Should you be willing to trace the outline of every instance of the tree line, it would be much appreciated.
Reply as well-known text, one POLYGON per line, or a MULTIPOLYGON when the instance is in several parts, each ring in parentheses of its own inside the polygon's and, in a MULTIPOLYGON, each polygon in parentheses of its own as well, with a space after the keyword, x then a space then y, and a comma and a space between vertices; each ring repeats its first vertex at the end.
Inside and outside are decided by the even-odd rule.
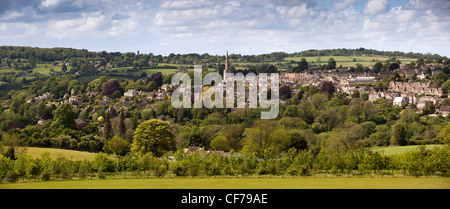
POLYGON ((365 149, 349 150, 343 153, 330 149, 322 149, 317 155, 310 151, 291 148, 280 155, 272 148, 265 149, 263 158, 253 154, 239 154, 232 151, 228 157, 224 157, 215 152, 197 151, 188 154, 182 150, 167 153, 160 157, 153 156, 151 152, 141 155, 130 153, 122 157, 112 157, 99 152, 92 161, 86 160, 81 161, 71 160, 61 156, 53 159, 48 152, 43 153, 41 157, 33 158, 29 155, 21 155, 15 160, 0 154, 0 182, 35 181, 39 180, 44 181, 53 180, 121 178, 174 177, 207 177, 246 177, 279 176, 349 177, 380 176, 388 175, 394 177, 417 176, 448 176, 450 167, 450 152, 448 148, 436 147, 430 150, 421 145, 419 148, 396 155, 388 156, 365 149))
MULTIPOLYGON (((222 55, 211 55, 207 53, 199 54, 195 53, 181 54, 176 54, 172 53, 167 56, 160 55, 156 55, 152 53, 126 52, 108 52, 104 51, 98 52, 89 51, 85 49, 59 48, 46 48, 15 46, 0 46, 0 59, 2 66, 11 65, 11 59, 27 59, 30 63, 45 62, 53 62, 57 60, 62 60, 68 62, 72 65, 78 60, 103 61, 107 63, 114 63, 113 65, 117 67, 138 66, 150 66, 156 63, 191 64, 198 63, 211 63, 224 62, 226 56, 222 55)), ((275 52, 257 55, 252 55, 230 54, 229 58, 239 62, 283 62, 285 57, 295 56, 298 57, 324 56, 359 56, 363 55, 370 56, 401 57, 431 59, 439 63, 445 61, 449 62, 447 57, 429 53, 426 54, 420 53, 392 51, 382 51, 371 49, 360 48, 356 49, 344 49, 331 49, 319 50, 311 49, 293 53, 279 52, 275 52)))
POLYGON ((441 56, 437 54, 425 53, 427 54, 419 53, 408 52, 392 51, 381 51, 373 49, 367 49, 363 48, 351 49, 341 48, 343 49, 330 49, 318 50, 314 49, 306 50, 293 54, 296 56, 302 57, 321 56, 359 56, 363 55, 370 56, 396 57, 401 57, 429 59, 435 60, 440 63, 445 60, 449 59, 445 56, 441 56))

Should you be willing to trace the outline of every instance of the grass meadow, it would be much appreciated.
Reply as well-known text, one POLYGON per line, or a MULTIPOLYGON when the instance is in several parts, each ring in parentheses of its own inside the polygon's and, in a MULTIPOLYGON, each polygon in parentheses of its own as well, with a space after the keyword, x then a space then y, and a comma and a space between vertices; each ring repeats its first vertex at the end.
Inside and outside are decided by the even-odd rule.
MULTIPOLYGON (((310 67, 318 67, 320 66, 328 63, 329 58, 333 58, 336 62, 336 66, 349 67, 351 66, 356 67, 356 64, 361 64, 364 66, 374 65, 377 62, 383 62, 388 59, 388 57, 374 56, 316 56, 314 57, 286 57, 285 59, 286 61, 290 61, 292 60, 297 62, 301 61, 302 58, 305 58, 308 63, 310 67)), ((414 59, 406 58, 400 58, 399 56, 399 60, 403 63, 410 63, 411 61, 415 61, 414 59)))
POLYGON ((131 178, 123 179, 66 180, 50 181, 44 182, 40 181, 34 182, 33 181, 22 183, 21 181, 12 184, 8 183, 0 184, 0 189, 450 189, 450 178, 436 177, 421 177, 417 178, 411 177, 397 177, 395 178, 387 176, 383 177, 353 177, 349 178, 345 177, 283 177, 269 177, 265 176, 260 178, 256 177, 242 177, 238 178, 232 177, 205 177, 189 177, 183 178, 179 177, 173 178, 168 177, 164 178, 155 178, 135 179, 131 178))
MULTIPOLYGON (((36 64, 36 68, 33 69, 33 72, 36 73, 47 75, 51 74, 50 73, 50 69, 52 69, 56 72, 61 72, 61 70, 62 66, 56 65, 58 66, 53 65, 53 63, 43 63, 45 64, 40 63, 38 64, 36 64)), ((71 66, 67 66, 67 69, 70 70, 71 68, 71 66)))
MULTIPOLYGON (((385 147, 375 147, 371 149, 372 151, 377 152, 378 152, 383 155, 395 155, 400 154, 407 151, 416 149, 421 145, 413 145, 409 146, 403 146, 385 147)), ((432 149, 435 147, 444 146, 442 145, 425 145, 426 149, 432 149)))
POLYGON ((50 153, 50 158, 51 156, 54 160, 55 159, 61 156, 74 161, 81 160, 79 161, 87 160, 89 161, 94 160, 96 153, 87 152, 83 151, 70 150, 62 149, 49 148, 33 147, 28 147, 26 150, 26 154, 27 154, 34 158, 40 158, 43 153, 48 152, 50 153))

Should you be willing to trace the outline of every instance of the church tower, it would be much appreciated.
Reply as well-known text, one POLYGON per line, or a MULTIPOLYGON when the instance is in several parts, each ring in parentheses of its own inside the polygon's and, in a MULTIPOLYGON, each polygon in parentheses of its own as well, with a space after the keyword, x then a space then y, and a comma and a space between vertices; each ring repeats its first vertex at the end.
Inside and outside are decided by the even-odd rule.
POLYGON ((228 50, 226 51, 226 55, 225 68, 223 74, 223 80, 226 81, 226 73, 230 72, 229 71, 229 63, 228 54, 228 50))

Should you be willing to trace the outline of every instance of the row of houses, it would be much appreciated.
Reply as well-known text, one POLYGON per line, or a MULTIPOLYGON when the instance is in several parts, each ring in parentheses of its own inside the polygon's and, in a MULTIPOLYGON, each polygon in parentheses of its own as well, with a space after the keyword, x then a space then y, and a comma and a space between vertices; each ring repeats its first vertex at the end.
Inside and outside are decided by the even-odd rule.
POLYGON ((48 98, 52 95, 51 94, 50 92, 46 92, 45 94, 41 95, 38 96, 30 99, 26 101, 28 103, 33 102, 38 104, 39 103, 43 100, 48 98))
MULTIPOLYGON (((388 86, 389 90, 387 91, 376 91, 368 85, 364 85, 378 82, 381 78, 390 75, 376 76, 365 74, 344 73, 328 72, 320 75, 313 73, 286 73, 282 74, 281 79, 282 82, 289 85, 314 85, 319 86, 324 81, 332 81, 338 91, 345 92, 350 95, 356 92, 368 92, 368 100, 373 102, 381 98, 390 99, 393 103, 391 104, 400 106, 406 104, 412 104, 421 110, 428 105, 432 103, 437 104, 442 100, 443 92, 441 88, 433 88, 430 81, 424 82, 401 82, 391 81, 388 86), (354 85, 356 84, 363 84, 361 85, 354 85)), ((447 109, 446 105, 442 107, 438 105, 436 110, 444 116, 448 115, 447 109)), ((408 73, 412 74, 419 70, 408 70, 396 70, 403 73, 408 73)))
POLYGON ((422 83, 423 82, 399 82, 391 81, 389 85, 389 87, 392 91, 396 92, 409 93, 422 94, 427 95, 431 95, 439 97, 443 94, 443 92, 441 88, 434 88, 430 86, 431 82, 430 81, 422 83))

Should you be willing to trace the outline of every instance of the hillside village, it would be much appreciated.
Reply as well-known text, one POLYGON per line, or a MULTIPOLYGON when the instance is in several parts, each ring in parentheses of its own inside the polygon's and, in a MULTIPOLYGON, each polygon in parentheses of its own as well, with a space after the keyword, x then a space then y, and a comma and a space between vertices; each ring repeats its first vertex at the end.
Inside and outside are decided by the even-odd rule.
MULTIPOLYGON (((445 95, 441 88, 436 88, 432 87, 430 79, 426 79, 426 73, 427 69, 431 70, 431 77, 441 71, 435 70, 445 68, 446 64, 424 64, 424 65, 414 69, 410 69, 408 64, 401 64, 399 68, 391 72, 382 72, 378 73, 368 72, 349 72, 351 67, 328 70, 313 70, 301 73, 284 72, 280 72, 280 86, 286 85, 291 87, 293 94, 298 93, 298 86, 313 86, 320 87, 323 81, 332 82, 335 87, 337 92, 342 92, 346 93, 350 96, 355 93, 361 94, 364 93, 368 94, 368 100, 374 102, 378 99, 383 98, 391 100, 393 105, 400 106, 414 107, 421 111, 426 106, 432 104, 436 106, 435 111, 427 115, 434 116, 440 114, 445 118, 449 113, 450 106, 446 105, 439 105, 441 101, 450 96, 450 92, 445 95), (404 78, 411 78, 406 81, 390 81, 386 89, 380 89, 373 85, 388 78, 394 74, 397 74, 404 78)), ((93 113, 105 106, 109 107, 117 111, 121 108, 129 108, 132 104, 139 103, 144 103, 143 109, 155 109, 154 103, 166 99, 177 86, 168 83, 164 83, 156 90, 150 92, 141 90, 131 89, 125 91, 121 97, 115 100, 107 96, 102 96, 101 100, 97 100, 101 92, 90 90, 76 92, 74 88, 61 99, 51 100, 46 100, 51 95, 51 91, 27 100, 27 103, 33 102, 38 104, 45 100, 50 105, 57 107, 61 104, 70 103, 77 111, 83 111, 83 109, 88 107, 93 113)), ((110 62, 102 65, 96 64, 96 68, 100 71, 104 70, 103 66, 111 66, 110 62)), ((227 56, 225 61, 226 65, 224 73, 229 72, 229 62, 227 56)), ((76 121, 78 125, 82 124, 87 125, 86 121, 80 119, 76 121)), ((59 65, 70 65, 61 61, 55 61, 59 65)), ((9 107, 9 103, 3 103, 4 108, 9 107)), ((168 121, 174 122, 174 119, 167 118, 168 121)), ((37 123, 41 124, 46 122, 41 120, 37 123)), ((102 130, 102 125, 97 126, 102 130)), ((374 67, 368 66, 368 70, 374 67)))
POLYGON ((3 58, 2 66, 10 67, 0 74, 0 91, 2 98, 0 102, 0 134, 4 138, 20 138, 29 146, 61 148, 95 152, 113 152, 109 144, 112 138, 123 140, 126 148, 121 155, 128 153, 138 126, 144 122, 153 119, 170 122, 175 136, 176 148, 185 152, 200 150, 213 151, 227 157, 232 150, 243 152, 255 152, 260 157, 268 147, 258 147, 250 140, 258 140, 253 131, 269 129, 282 135, 272 136, 264 140, 275 141, 282 139, 287 141, 267 143, 279 153, 294 147, 305 148, 317 154, 323 147, 332 146, 332 141, 341 130, 352 130, 356 138, 352 139, 355 147, 441 143, 440 133, 448 122, 450 106, 448 71, 449 63, 447 59, 431 58, 416 66, 396 62, 389 65, 373 60, 374 65, 341 67, 331 62, 318 68, 313 65, 304 62, 283 61, 287 54, 275 53, 265 56, 270 62, 247 64, 253 57, 233 55, 217 56, 206 59, 207 55, 197 56, 197 61, 191 63, 204 65, 206 70, 224 75, 228 73, 255 73, 257 80, 249 82, 246 94, 258 81, 258 73, 279 73, 280 83, 280 112, 277 118, 270 122, 271 126, 262 128, 264 123, 258 123, 261 107, 253 110, 248 108, 176 109, 171 106, 170 97, 178 86, 170 84, 174 72, 184 72, 193 77, 192 69, 186 65, 158 70, 157 60, 173 65, 191 55, 160 57, 152 55, 112 54, 104 56, 106 52, 92 57, 95 61, 78 58, 55 59, 52 66, 61 68, 46 75, 30 73, 31 69, 22 69, 15 62, 21 62, 24 67, 28 66, 26 60, 3 58), (397 126, 403 126, 403 132, 401 141, 394 136, 397 126), (117 74, 124 65, 127 74, 117 74), (91 77, 87 82, 78 78, 91 77), (22 78, 29 74, 37 78, 22 78), (412 115, 410 119, 404 120, 405 115, 412 115), (305 146, 298 145, 302 140, 306 142, 305 146))
MULTIPOLYGON (((322 71, 316 71, 301 73, 281 73, 281 82, 286 85, 295 86, 297 85, 302 86, 313 85, 319 87, 325 81, 332 82, 338 91, 344 92, 351 96, 354 92, 362 93, 364 92, 368 94, 368 100, 373 102, 378 99, 383 98, 391 100, 393 105, 401 106, 402 105, 414 106, 421 110, 426 106, 430 104, 438 104, 442 101, 450 96, 450 92, 444 93, 441 88, 432 87, 430 79, 426 79, 426 73, 427 69, 431 69, 431 76, 435 75, 441 71, 436 69, 441 69, 446 66, 443 64, 429 64, 410 70, 408 64, 402 64, 399 68, 391 72, 375 73, 360 73, 348 72, 350 68, 345 68, 322 71), (409 79, 406 81, 390 81, 387 89, 380 89, 370 84, 374 84, 392 76, 395 73, 409 79)), ((449 106, 441 106, 439 105, 435 112, 429 115, 434 116, 441 113, 444 118, 449 114, 448 110, 449 106)), ((373 65, 368 67, 372 69, 373 65)))

